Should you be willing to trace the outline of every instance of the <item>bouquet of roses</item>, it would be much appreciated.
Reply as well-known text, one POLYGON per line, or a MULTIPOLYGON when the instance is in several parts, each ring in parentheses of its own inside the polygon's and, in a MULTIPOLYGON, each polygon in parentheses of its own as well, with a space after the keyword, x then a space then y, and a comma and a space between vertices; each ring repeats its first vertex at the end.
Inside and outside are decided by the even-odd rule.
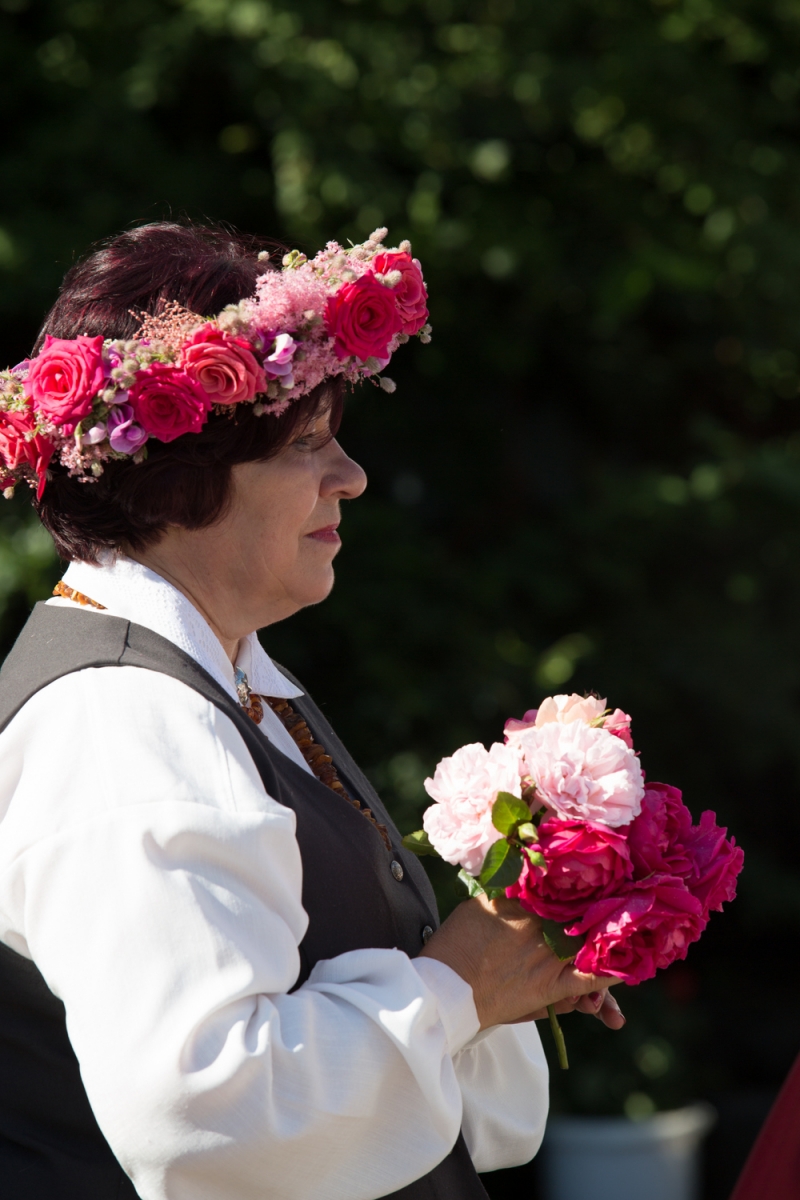
MULTIPOLYGON (((420 854, 435 854, 458 867, 470 894, 507 895, 541 918, 545 939, 561 960, 573 960, 579 970, 636 985, 687 954, 689 945, 700 937, 712 913, 734 898, 744 854, 708 810, 695 825, 678 789, 664 783, 647 783, 631 738, 631 717, 594 696, 551 696, 521 718, 506 721, 504 743, 466 745, 442 760, 424 786, 435 803, 424 812, 422 830, 404 839, 406 847, 420 854)), ((549 1011, 562 1067, 567 1065, 563 1039, 552 1006, 549 1011)))

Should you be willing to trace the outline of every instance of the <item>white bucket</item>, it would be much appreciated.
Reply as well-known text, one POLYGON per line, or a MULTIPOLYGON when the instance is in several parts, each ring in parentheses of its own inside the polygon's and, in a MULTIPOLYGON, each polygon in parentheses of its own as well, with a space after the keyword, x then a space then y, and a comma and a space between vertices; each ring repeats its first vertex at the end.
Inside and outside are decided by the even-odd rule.
POLYGON ((702 1139, 714 1123, 715 1113, 710 1105, 699 1103, 681 1109, 657 1114, 638 1121, 623 1117, 553 1117, 548 1124, 542 1152, 545 1200, 696 1200, 699 1195, 699 1149, 702 1139))

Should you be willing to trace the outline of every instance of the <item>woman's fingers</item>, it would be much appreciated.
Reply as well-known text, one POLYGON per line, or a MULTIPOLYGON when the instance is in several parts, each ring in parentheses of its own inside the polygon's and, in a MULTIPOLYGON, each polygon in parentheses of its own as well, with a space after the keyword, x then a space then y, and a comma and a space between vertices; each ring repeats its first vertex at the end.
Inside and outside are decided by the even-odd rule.
MULTIPOLYGON (((572 996, 555 1004, 555 1011, 559 1015, 576 1011, 596 1017, 612 1030, 619 1030, 625 1025, 626 1019, 615 999, 606 988, 583 996, 572 996)), ((548 1016, 548 1009, 542 1009, 518 1019, 514 1024, 534 1020, 545 1020, 548 1016)))
POLYGON ((594 1016, 603 1022, 609 1029, 620 1029, 626 1023, 626 1019, 615 999, 605 987, 600 991, 595 991, 576 999, 575 1010, 594 1016))
POLYGON ((606 977, 590 975, 578 970, 570 965, 563 968, 561 979, 564 989, 564 997, 573 996, 584 996, 596 992, 604 992, 621 981, 615 977, 606 977))
POLYGON ((604 998, 603 1002, 595 1014, 607 1027, 613 1030, 619 1030, 625 1025, 626 1019, 617 1002, 610 992, 606 992, 604 998))

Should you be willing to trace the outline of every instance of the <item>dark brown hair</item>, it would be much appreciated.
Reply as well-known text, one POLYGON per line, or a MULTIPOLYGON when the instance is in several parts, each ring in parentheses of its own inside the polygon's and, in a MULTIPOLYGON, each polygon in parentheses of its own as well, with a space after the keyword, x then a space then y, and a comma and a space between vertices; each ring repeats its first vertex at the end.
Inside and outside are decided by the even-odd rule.
MULTIPOLYGON (((61 558, 96 563, 101 549, 143 549, 157 541, 170 524, 200 530, 223 516, 231 497, 231 469, 235 464, 272 458, 318 413, 331 408, 331 427, 334 433, 340 421, 343 391, 340 380, 332 380, 292 404, 282 416, 255 416, 250 405, 237 405, 231 415, 212 412, 200 433, 184 435, 165 445, 151 439, 146 460, 138 465, 129 460, 110 461, 97 481, 81 482, 56 463, 36 509, 61 558)), ((33 352, 38 352, 47 334, 66 339, 80 335, 128 338, 136 336, 140 313, 157 314, 166 301, 175 301, 201 316, 211 316, 253 294, 258 276, 273 267, 268 259, 258 260, 258 252, 275 248, 261 239, 216 226, 164 222, 140 226, 108 240, 66 273, 57 301, 45 319, 33 352)))

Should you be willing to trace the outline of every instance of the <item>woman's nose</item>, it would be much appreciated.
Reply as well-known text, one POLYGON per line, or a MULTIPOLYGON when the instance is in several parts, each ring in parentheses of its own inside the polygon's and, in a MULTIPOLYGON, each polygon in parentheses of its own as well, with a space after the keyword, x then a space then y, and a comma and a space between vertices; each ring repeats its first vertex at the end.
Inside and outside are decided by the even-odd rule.
POLYGON ((355 499, 363 493, 367 485, 367 476, 362 467, 346 454, 340 445, 334 440, 330 445, 334 453, 334 459, 331 463, 323 481, 321 492, 327 495, 337 495, 343 499, 355 499))

